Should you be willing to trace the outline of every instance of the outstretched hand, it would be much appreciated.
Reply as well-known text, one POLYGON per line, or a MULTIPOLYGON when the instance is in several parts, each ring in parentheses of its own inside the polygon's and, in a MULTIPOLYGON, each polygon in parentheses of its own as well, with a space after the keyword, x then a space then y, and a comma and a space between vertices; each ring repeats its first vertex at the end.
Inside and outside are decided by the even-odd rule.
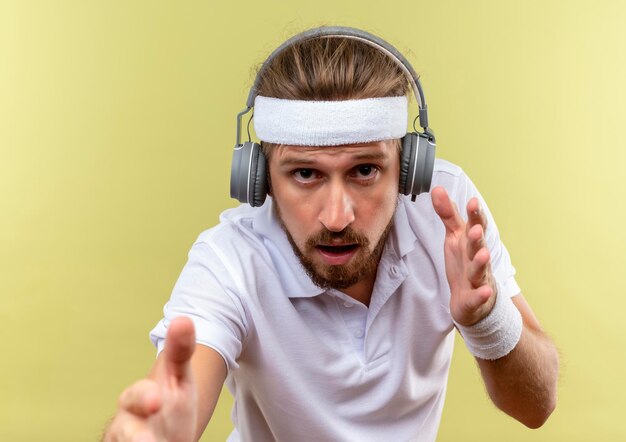
POLYGON ((105 442, 131 441, 150 442, 164 441, 183 442, 195 440, 197 420, 197 393, 192 374, 190 361, 195 347, 195 335, 193 323, 187 318, 177 318, 171 322, 167 334, 164 351, 160 356, 160 360, 148 378, 137 381, 125 390, 119 397, 119 409, 104 438, 105 442))
POLYGON ((480 208, 477 198, 471 198, 466 207, 468 218, 466 223, 460 215, 456 206, 450 199, 445 189, 441 187, 435 187, 431 193, 433 207, 445 226, 446 231, 444 247, 446 274, 451 292, 450 309, 453 319, 459 324, 467 326, 475 324, 489 314, 495 302, 496 289, 494 280, 491 270, 491 257, 485 242, 486 219, 480 208))

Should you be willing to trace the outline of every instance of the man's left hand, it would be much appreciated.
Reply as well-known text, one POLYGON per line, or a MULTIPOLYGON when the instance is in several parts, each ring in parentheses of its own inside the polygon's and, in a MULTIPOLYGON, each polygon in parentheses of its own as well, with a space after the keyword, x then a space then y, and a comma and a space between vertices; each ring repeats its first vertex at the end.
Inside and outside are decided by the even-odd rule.
POLYGON ((444 224, 446 231, 444 247, 446 273, 451 292, 450 309, 452 317, 457 323, 467 326, 475 324, 489 314, 495 302, 496 288, 490 265, 491 261, 490 254, 485 241, 486 219, 480 208, 478 199, 474 197, 467 203, 468 222, 464 221, 443 187, 436 187, 431 192, 433 207, 444 224))

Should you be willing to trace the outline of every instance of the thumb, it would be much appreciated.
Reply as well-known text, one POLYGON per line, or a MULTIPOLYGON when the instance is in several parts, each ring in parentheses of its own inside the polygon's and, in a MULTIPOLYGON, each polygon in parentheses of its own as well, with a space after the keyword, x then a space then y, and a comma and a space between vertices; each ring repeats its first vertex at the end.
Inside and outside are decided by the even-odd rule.
POLYGON ((190 365, 190 361, 195 348, 195 332, 193 322, 188 318, 184 317, 180 317, 173 320, 170 324, 167 334, 165 344, 165 369, 168 374, 182 380, 188 378, 191 372, 190 365))

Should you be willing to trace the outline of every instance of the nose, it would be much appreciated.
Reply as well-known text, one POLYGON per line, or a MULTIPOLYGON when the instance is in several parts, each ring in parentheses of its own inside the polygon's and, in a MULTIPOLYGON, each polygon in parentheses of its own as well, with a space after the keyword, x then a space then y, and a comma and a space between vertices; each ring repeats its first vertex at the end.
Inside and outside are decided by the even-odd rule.
POLYGON ((335 183, 328 183, 328 191, 323 195, 322 208, 319 214, 319 220, 329 231, 340 232, 348 226, 355 220, 354 207, 354 203, 352 198, 344 187, 343 183, 335 183))

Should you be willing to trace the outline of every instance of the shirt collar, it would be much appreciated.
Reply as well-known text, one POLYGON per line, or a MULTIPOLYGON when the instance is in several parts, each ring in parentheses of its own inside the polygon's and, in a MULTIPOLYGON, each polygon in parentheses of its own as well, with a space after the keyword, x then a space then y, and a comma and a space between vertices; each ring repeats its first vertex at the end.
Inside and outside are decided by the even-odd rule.
POLYGON ((407 197, 400 196, 394 216, 394 223, 391 234, 388 239, 389 243, 386 245, 393 247, 397 257, 402 258, 415 249, 417 237, 410 223, 406 205, 411 203, 407 197))

